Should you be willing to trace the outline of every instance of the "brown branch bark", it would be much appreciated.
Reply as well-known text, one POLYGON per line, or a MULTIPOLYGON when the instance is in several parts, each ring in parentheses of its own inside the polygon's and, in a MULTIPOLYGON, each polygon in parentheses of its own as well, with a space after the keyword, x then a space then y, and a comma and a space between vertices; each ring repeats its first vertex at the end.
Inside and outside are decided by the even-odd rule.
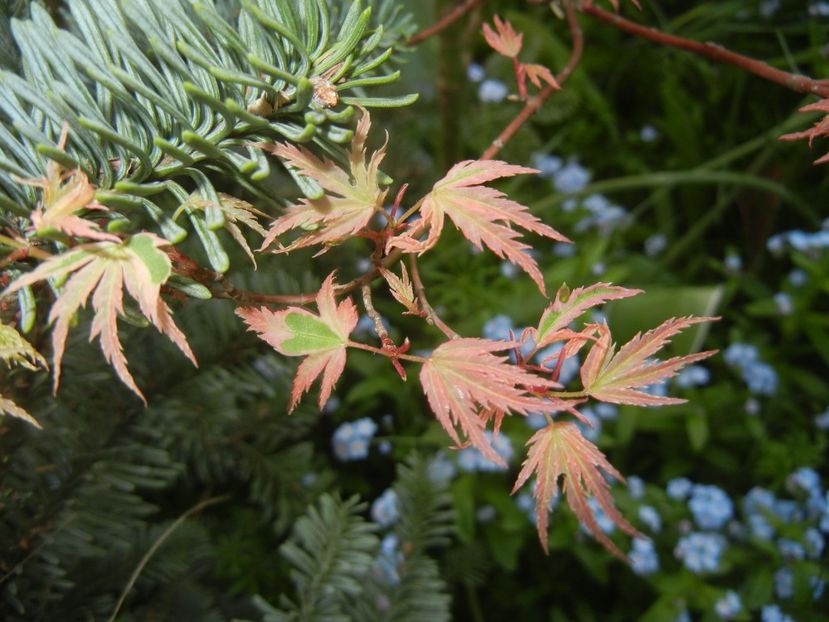
POLYGON ((407 42, 408 45, 416 45, 440 32, 453 24, 470 11, 486 0, 467 0, 463 3, 456 6, 434 24, 415 34, 407 42))
MULTIPOLYGON (((528 100, 523 108, 504 129, 483 153, 480 160, 493 159, 526 122, 538 111, 543 103, 559 89, 548 84, 543 90, 528 100)), ((560 86, 568 79, 580 61, 583 50, 583 35, 577 17, 575 7, 572 0, 566 0, 565 6, 568 25, 572 38, 572 48, 570 57, 566 66, 556 76, 556 80, 560 86)))
POLYGON ((829 97, 829 85, 823 80, 816 80, 804 75, 793 74, 773 67, 763 62, 731 51, 717 44, 700 42, 662 32, 656 29, 644 26, 626 19, 617 14, 602 9, 591 4, 583 6, 583 12, 629 33, 656 43, 689 51, 719 62, 730 64, 764 79, 773 82, 800 93, 809 93, 824 97, 829 97))

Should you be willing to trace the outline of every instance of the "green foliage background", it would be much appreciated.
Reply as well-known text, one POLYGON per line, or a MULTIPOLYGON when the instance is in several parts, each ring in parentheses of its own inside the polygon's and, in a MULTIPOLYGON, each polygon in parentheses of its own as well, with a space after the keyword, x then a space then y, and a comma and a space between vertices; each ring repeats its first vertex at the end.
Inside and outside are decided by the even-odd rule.
MULTIPOLYGON (((776 139, 815 120, 795 110, 811 100, 738 70, 631 37, 584 16, 585 58, 571 79, 515 137, 498 157, 529 166, 534 152, 577 158, 593 175, 579 196, 603 193, 631 213, 631 224, 606 235, 576 227, 580 214, 562 209, 566 198, 543 179, 515 178, 500 187, 576 243, 576 254, 562 258, 541 244, 537 254, 549 289, 606 281, 647 290, 647 295, 606 309, 618 341, 673 315, 716 313, 723 319, 695 339, 709 348, 754 343, 780 376, 776 394, 761 398, 758 416, 744 414, 751 393, 721 357, 710 360, 711 384, 680 393, 689 403, 659 410, 622 408, 618 419, 604 426, 598 444, 620 471, 647 481, 647 500, 661 511, 665 528, 656 539, 663 568, 657 575, 641 578, 579 531, 576 521, 561 507, 554 513, 550 557, 543 556, 532 525, 508 494, 518 463, 507 473, 461 473, 444 491, 428 477, 428 458, 445 449, 448 441, 429 413, 415 381, 402 383, 385 361, 364 352, 349 353, 348 371, 338 385, 339 408, 320 415, 310 400, 289 418, 284 410, 293 366, 244 333, 228 301, 186 301, 176 315, 201 364, 195 371, 149 330, 127 329, 129 362, 151 405, 146 411, 125 391, 76 330, 65 364, 64 386, 53 400, 45 376, 11 374, 5 381, 46 428, 41 433, 6 419, 0 437, 0 618, 11 620, 106 620, 136 567, 141 569, 118 620, 603 620, 667 620, 687 606, 697 619, 716 620, 711 608, 726 588, 739 590, 752 619, 774 598, 771 575, 781 562, 779 552, 751 543, 732 547, 721 572, 700 578, 682 567, 670 554, 689 512, 666 498, 663 485, 674 476, 720 486, 737 500, 755 485, 784 494, 787 476, 801 466, 813 467, 828 481, 827 433, 814 427, 814 415, 829 406, 827 297, 829 276, 826 253, 770 254, 765 243, 776 231, 820 229, 829 195, 827 169, 810 165, 825 145, 781 142, 776 139), (370 502, 391 484, 398 490, 402 518, 393 530, 406 546, 400 586, 383 585, 370 570, 379 545, 378 531, 353 495, 370 502), (376 440, 392 441, 389 455, 373 450, 367 461, 342 463, 331 452, 331 435, 340 423, 368 416, 381 425, 376 440), (648 257, 642 244, 656 232, 667 237, 667 249, 648 257), (781 316, 772 298, 780 290, 791 295, 795 312, 781 316), (795 265, 808 272, 807 284, 795 288, 786 278, 795 265), (169 530, 176 520, 206 498, 217 502, 169 530), (646 124, 656 129, 659 139, 645 143, 639 133, 646 124), (726 268, 729 253, 742 257, 742 269, 726 268), (482 506, 495 509, 493 520, 480 520, 482 506), (142 558, 161 537, 161 545, 143 566, 142 558)), ((496 0, 403 57, 401 82, 385 89, 391 94, 419 92, 415 106, 373 113, 374 127, 389 130, 390 142, 385 171, 417 198, 456 161, 477 157, 518 110, 520 102, 481 103, 466 65, 480 62, 488 75, 512 86, 509 62, 490 53, 479 34, 479 23, 497 11, 525 34, 522 59, 560 69, 570 53, 566 24, 545 6, 496 0)), ((790 71, 829 76, 828 22, 809 16, 804 2, 784 0, 774 17, 762 17, 759 0, 695 2, 645 0, 641 15, 625 6, 624 15, 696 41, 712 41, 790 71)), ((504 313, 519 326, 534 325, 545 303, 528 279, 504 277, 496 257, 471 253, 465 240, 447 229, 438 250, 424 258, 422 273, 432 302, 462 335, 480 335, 485 321, 504 313)), ((229 278, 240 287, 283 293, 310 292, 333 267, 344 281, 359 274, 369 244, 354 240, 311 262, 310 252, 263 260, 254 274, 234 255, 229 278)), ((440 335, 419 321, 401 317, 393 300, 375 300, 397 340, 410 337, 415 349, 434 347, 440 335)), ((800 587, 788 608, 796 620, 826 620, 827 596, 816 602, 800 587)), ((452 4, 439 0, 407 3, 420 27, 452 4)), ((517 449, 532 432, 521 422, 506 422, 505 431, 517 449)), ((0 63, 13 67, 15 56, 0 19, 0 63)), ((637 502, 617 486, 617 503, 635 517, 637 502)), ((809 572, 827 578, 825 554, 809 572)), ((7 15, 27 8, 20 2, 5 5, 7 15)), ((293 197, 292 186, 282 183, 279 193, 293 197)))

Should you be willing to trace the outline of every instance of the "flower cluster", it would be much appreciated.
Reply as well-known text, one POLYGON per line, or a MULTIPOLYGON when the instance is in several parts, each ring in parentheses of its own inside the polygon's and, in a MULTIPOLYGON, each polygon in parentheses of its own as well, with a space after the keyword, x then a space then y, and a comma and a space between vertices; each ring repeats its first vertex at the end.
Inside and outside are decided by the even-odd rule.
POLYGON ((399 517, 398 500, 397 495, 392 488, 387 488, 373 503, 370 510, 370 515, 373 521, 384 528, 390 526, 396 522, 399 517))
POLYGON ((335 456, 342 461, 353 461, 365 459, 368 455, 370 442, 377 430, 377 424, 371 419, 367 417, 350 422, 343 423, 335 431, 332 438, 332 445, 335 456))
POLYGON ((819 231, 811 233, 799 230, 793 230, 784 232, 774 235, 767 240, 767 247, 769 251, 775 254, 780 254, 785 250, 790 249, 802 252, 816 253, 829 248, 829 229, 825 224, 823 229, 819 231))
MULTIPOLYGON (((504 467, 489 460, 482 455, 479 450, 473 447, 467 447, 458 452, 457 462, 458 466, 462 471, 471 472, 487 472, 506 471, 509 467, 504 467)), ((510 439, 504 434, 493 435, 488 429, 485 433, 487 439, 500 457, 508 464, 513 456, 514 452, 510 439)))
POLYGON ((760 395, 771 395, 776 392, 778 383, 777 373, 770 365, 760 360, 757 348, 751 344, 733 343, 724 352, 723 357, 729 365, 738 369, 751 392, 760 395))

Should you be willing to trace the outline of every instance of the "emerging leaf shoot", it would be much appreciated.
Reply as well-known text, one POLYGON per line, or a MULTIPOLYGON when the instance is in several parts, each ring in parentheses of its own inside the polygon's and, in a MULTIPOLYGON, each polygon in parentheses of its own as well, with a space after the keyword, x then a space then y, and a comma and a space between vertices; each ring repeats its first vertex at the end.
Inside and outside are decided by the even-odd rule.
POLYGON ((378 168, 385 154, 385 146, 374 152, 366 163, 365 142, 371 125, 368 112, 364 111, 352 140, 348 172, 327 158, 321 159, 305 148, 289 144, 267 145, 260 142, 257 146, 278 156, 300 175, 316 182, 329 193, 317 199, 302 199, 299 204, 287 208, 285 214, 273 222, 260 250, 265 250, 280 236, 287 232, 298 229, 306 232, 286 247, 280 246, 277 252, 288 252, 296 249, 319 244, 335 244, 358 233, 367 226, 374 213, 381 210, 387 191, 381 190, 378 181, 378 168))

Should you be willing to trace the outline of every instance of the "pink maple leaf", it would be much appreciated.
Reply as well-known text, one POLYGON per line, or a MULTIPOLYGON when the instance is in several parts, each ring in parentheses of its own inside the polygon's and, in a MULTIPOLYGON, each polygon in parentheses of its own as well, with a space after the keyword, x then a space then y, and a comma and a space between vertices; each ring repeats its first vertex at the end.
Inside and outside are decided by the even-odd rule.
POLYGON ((539 64, 526 64, 522 63, 521 67, 523 71, 530 80, 537 88, 541 88, 541 83, 542 81, 557 89, 560 87, 554 76, 547 67, 539 64))
POLYGON ((499 257, 507 259, 526 271, 544 294, 545 290, 542 276, 536 262, 528 252, 532 248, 520 241, 521 233, 512 227, 516 226, 560 242, 571 242, 567 238, 532 215, 525 206, 508 199, 499 190, 481 185, 492 180, 524 173, 537 173, 537 170, 496 160, 467 160, 454 165, 442 179, 435 183, 432 190, 423 200, 421 211, 423 220, 401 235, 389 239, 387 248, 397 247, 404 251, 421 253, 434 246, 441 234, 446 214, 470 242, 480 250, 485 245, 499 257), (427 238, 422 241, 418 239, 426 226, 430 227, 427 238))
POLYGON ((607 283, 598 283, 587 287, 580 287, 570 291, 566 284, 560 287, 552 304, 546 308, 540 319, 538 328, 534 330, 534 337, 538 348, 542 348, 557 341, 572 338, 575 334, 567 328, 573 321, 577 319, 589 309, 611 300, 616 300, 638 295, 643 290, 634 290, 612 285, 607 283))
POLYGON ((485 40, 495 51, 509 58, 516 58, 521 51, 523 34, 516 32, 511 24, 508 20, 501 20, 499 16, 494 15, 495 31, 488 24, 484 23, 482 29, 485 40))
POLYGON ((136 235, 121 243, 105 241, 77 246, 63 254, 52 257, 30 272, 19 277, 3 292, 5 296, 35 282, 49 278, 58 279, 70 275, 50 310, 48 320, 52 325, 53 388, 56 392, 60 383, 61 364, 70 325, 77 311, 86 305, 91 294, 94 313, 90 331, 90 340, 98 336, 102 352, 122 382, 147 403, 129 370, 117 330, 117 317, 123 314, 123 288, 136 300, 143 315, 161 332, 171 339, 195 366, 196 361, 184 335, 173 322, 169 309, 161 297, 160 289, 171 273, 171 260, 160 248, 168 243, 153 234, 144 232, 136 235))
POLYGON ((236 312, 246 323, 251 331, 258 333, 262 339, 283 355, 307 357, 300 363, 294 380, 289 410, 293 411, 304 393, 308 391, 317 377, 322 376, 318 407, 323 408, 345 367, 348 337, 358 322, 357 310, 352 300, 347 298, 337 305, 334 294, 335 285, 333 272, 324 281, 316 297, 318 315, 296 306, 274 312, 265 307, 255 308, 239 308, 236 312))
POLYGON ((588 499, 592 497, 612 521, 630 535, 637 536, 637 530, 616 510, 609 488, 609 483, 602 472, 620 481, 624 481, 623 477, 607 460, 603 453, 582 435, 576 424, 571 422, 554 422, 534 434, 528 441, 528 454, 512 490, 513 494, 526 483, 532 475, 536 476, 534 495, 536 502, 536 525, 543 550, 548 553, 548 516, 552 499, 561 490, 574 514, 607 549, 624 560, 624 555, 599 527, 588 504, 588 499))
POLYGON ((493 352, 512 348, 519 344, 508 342, 498 342, 474 338, 461 338, 448 341, 437 347, 421 369, 420 380, 430 406, 442 426, 458 446, 464 445, 455 427, 460 427, 462 434, 488 459, 500 465, 505 465, 484 434, 486 422, 495 413, 498 418, 510 413, 525 415, 531 412, 548 413, 573 409, 570 405, 560 400, 539 397, 534 392, 559 387, 557 383, 544 379, 508 362, 508 356, 496 356, 493 352))
POLYGON ((387 191, 380 189, 377 179, 378 167, 385 154, 385 145, 373 153, 367 163, 366 158, 365 141, 371 125, 368 112, 364 110, 351 143, 348 172, 326 157, 321 159, 305 148, 286 143, 273 145, 257 142, 257 146, 278 156, 300 174, 317 182, 328 193, 318 199, 302 199, 298 204, 288 207, 285 214, 273 222, 259 250, 265 250, 280 236, 287 232, 298 229, 305 232, 286 247, 280 246, 277 252, 288 252, 296 249, 319 244, 334 244, 353 236, 366 227, 374 214, 382 210, 387 191))
POLYGON ((620 404, 651 406, 677 404, 687 401, 682 399, 651 395, 638 389, 661 382, 670 377, 686 365, 712 356, 717 351, 708 351, 672 358, 662 361, 649 359, 668 342, 670 338, 689 326, 718 319, 710 317, 671 318, 658 327, 643 334, 638 333, 616 352, 610 340, 610 333, 606 324, 593 324, 588 327, 596 330, 599 336, 585 359, 580 371, 584 390, 595 399, 620 404))

